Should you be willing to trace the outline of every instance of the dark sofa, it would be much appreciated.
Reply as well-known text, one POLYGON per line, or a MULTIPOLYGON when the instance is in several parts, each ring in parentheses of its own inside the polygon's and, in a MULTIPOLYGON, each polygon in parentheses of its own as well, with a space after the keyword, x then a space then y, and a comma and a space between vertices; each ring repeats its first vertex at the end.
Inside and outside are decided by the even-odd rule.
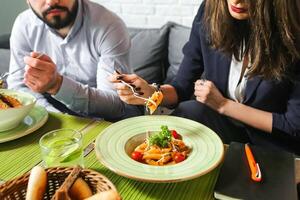
MULTIPOLYGON (((160 28, 147 29, 129 28, 130 36, 132 40, 132 44, 130 56, 130 63, 135 73, 141 76, 151 83, 155 82, 161 84, 170 82, 176 74, 183 56, 182 52, 182 48, 188 39, 190 32, 190 28, 176 24, 177 23, 169 22, 160 28)), ((8 71, 10 54, 9 47, 9 35, 0 36, 0 74, 8 71)))

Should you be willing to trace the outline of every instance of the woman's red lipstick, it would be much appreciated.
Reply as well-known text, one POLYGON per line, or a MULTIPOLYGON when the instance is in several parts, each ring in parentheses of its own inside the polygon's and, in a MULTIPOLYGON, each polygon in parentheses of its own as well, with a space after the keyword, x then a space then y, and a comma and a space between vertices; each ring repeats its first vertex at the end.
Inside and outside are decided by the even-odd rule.
POLYGON ((236 6, 231 5, 231 10, 234 12, 239 13, 243 13, 247 12, 247 9, 235 7, 236 6))

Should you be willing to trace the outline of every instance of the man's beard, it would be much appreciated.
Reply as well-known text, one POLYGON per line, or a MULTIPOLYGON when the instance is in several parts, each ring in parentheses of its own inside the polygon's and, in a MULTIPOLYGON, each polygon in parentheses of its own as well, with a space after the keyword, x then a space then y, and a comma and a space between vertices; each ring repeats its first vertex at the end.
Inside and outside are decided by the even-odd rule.
POLYGON ((56 5, 53 6, 42 12, 42 16, 41 16, 34 10, 30 4, 29 5, 36 16, 40 19, 46 24, 50 27, 57 30, 64 28, 72 24, 75 20, 78 8, 78 1, 76 0, 71 10, 68 10, 68 8, 56 5), (47 17, 48 13, 52 11, 54 9, 55 9, 66 12, 66 16, 63 18, 60 16, 54 16, 51 20, 47 20, 47 17))

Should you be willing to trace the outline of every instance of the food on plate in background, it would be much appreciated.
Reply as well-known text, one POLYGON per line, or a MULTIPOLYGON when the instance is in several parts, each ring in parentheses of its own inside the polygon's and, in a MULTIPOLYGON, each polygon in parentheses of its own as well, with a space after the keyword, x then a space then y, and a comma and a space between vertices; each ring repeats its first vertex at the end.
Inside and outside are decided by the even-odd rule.
POLYGON ((150 111, 150 114, 153 114, 158 107, 162 101, 163 97, 163 93, 160 91, 155 91, 146 103, 146 109, 150 111), (153 102, 156 104, 151 103, 153 102))
POLYGON ((2 99, 0 99, 0 109, 6 109, 10 108, 7 104, 2 101, 2 99))
POLYGON ((47 186, 47 174, 45 170, 41 167, 40 166, 36 166, 31 170, 27 187, 26 198, 26 200, 42 200, 47 186))
POLYGON ((1 78, 0 80, 0 88, 3 88, 4 86, 4 82, 1 78))
MULTIPOLYGON (((39 123, 34 120, 35 121, 24 121, 25 119, 29 120, 28 118, 32 119, 32 116, 34 119, 37 114, 30 111, 34 110, 33 109, 35 105, 37 99, 32 95, 29 93, 14 90, 6 89, 0 89, 0 132, 2 132, 10 130, 17 127, 17 126, 22 127, 22 131, 24 131, 25 126, 20 126, 18 125, 26 123, 26 129, 28 128, 32 128, 34 129, 39 127, 35 127, 33 126, 38 124, 39 123), (25 116, 30 115, 27 117, 25 116)), ((11 136, 9 137, 16 139, 15 137, 11 136)), ((19 135, 20 137, 20 134, 16 134, 19 135)))
POLYGON ((148 132, 147 137, 145 141, 141 144, 135 148, 131 155, 131 158, 139 162, 151 165, 162 166, 175 164, 184 161, 188 156, 191 150, 188 146, 186 146, 182 139, 182 136, 175 130, 169 130, 167 126, 161 126, 161 131, 153 134, 150 137, 148 132))
POLYGON ((13 108, 21 107, 22 105, 22 103, 17 99, 11 96, 7 95, 0 94, 0 109, 4 109, 13 108))

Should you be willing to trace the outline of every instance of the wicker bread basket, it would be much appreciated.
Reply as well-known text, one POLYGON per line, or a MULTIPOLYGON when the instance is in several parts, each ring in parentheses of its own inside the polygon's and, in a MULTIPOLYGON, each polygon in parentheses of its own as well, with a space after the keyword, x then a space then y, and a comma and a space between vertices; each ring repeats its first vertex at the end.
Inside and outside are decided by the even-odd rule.
MULTIPOLYGON (((25 199, 27 186, 30 173, 27 173, 23 175, 5 183, 0 186, 0 200, 21 200, 25 199)), ((46 169, 47 174, 48 178, 48 182, 46 191, 44 195, 44 200, 50 200, 53 195, 73 169, 72 167, 56 167, 54 168, 50 168, 46 169)), ((111 190, 116 190, 115 186, 104 176, 97 172, 89 169, 82 169, 80 173, 80 177, 85 180, 85 181, 89 186, 94 194, 100 192, 111 190)))

